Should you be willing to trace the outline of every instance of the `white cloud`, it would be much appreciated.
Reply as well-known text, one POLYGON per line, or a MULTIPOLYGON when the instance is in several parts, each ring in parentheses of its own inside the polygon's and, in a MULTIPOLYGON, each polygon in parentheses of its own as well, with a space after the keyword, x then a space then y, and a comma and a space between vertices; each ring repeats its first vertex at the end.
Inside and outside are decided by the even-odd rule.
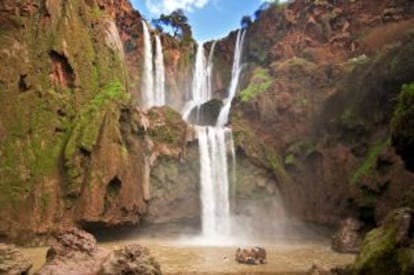
POLYGON ((185 11, 190 12, 197 8, 201 8, 205 6, 210 0, 145 0, 146 5, 148 9, 152 14, 157 15, 164 13, 168 14, 177 9, 182 9, 185 11))

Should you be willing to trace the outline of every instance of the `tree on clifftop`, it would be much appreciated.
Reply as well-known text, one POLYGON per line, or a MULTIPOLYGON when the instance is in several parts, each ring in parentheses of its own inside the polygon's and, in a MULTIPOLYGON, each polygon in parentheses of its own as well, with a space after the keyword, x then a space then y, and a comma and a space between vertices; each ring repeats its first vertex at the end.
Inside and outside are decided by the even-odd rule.
POLYGON ((188 23, 188 19, 183 10, 182 9, 178 9, 167 15, 161 14, 160 18, 152 20, 153 25, 158 29, 163 29, 163 27, 171 27, 174 37, 185 41, 188 40, 192 40, 192 32, 191 27, 188 23))

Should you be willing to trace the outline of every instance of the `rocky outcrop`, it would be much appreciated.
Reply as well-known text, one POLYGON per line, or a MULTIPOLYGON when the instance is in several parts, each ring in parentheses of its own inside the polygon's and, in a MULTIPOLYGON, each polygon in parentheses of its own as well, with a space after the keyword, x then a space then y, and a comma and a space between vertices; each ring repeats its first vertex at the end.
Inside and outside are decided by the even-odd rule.
POLYGON ((131 244, 119 249, 115 250, 104 262, 101 269, 98 274, 99 275, 125 274, 138 275, 160 275, 162 274, 160 266, 156 260, 151 256, 148 249, 137 244, 131 244))
POLYGON ((0 274, 17 275, 28 274, 33 264, 23 255, 23 253, 11 245, 1 244, 0 242, 0 274))
POLYGON ((335 251, 343 253, 358 253, 362 239, 362 228, 363 226, 361 222, 354 218, 347 218, 341 222, 338 231, 334 235, 332 239, 332 247, 335 251))
POLYGON ((302 220, 328 224, 338 224, 342 217, 352 215, 373 226, 393 208, 411 204, 411 183, 414 175, 405 168, 399 154, 409 162, 409 153, 404 154, 402 147, 411 152, 407 143, 395 151, 392 145, 403 144, 409 128, 404 127, 410 112, 395 121, 395 134, 400 128, 401 140, 394 134, 391 143, 389 128, 396 107, 393 98, 397 97, 403 84, 413 80, 413 67, 408 56, 412 54, 412 25, 413 3, 405 1, 388 1, 384 0, 374 5, 357 1, 296 1, 286 5, 271 5, 257 12, 257 20, 247 28, 247 39, 244 51, 247 64, 239 94, 232 110, 231 123, 239 149, 252 161, 272 172, 289 212, 302 220))
POLYGON ((56 241, 47 252, 45 265, 38 271, 35 273, 40 275, 55 274, 96 274, 98 273, 103 262, 110 253, 110 250, 97 247, 96 239, 90 234, 74 228, 73 229, 69 229, 61 233, 56 237, 56 241))
POLYGON ((111 274, 139 274, 156 275, 161 274, 160 266, 150 254, 147 249, 137 244, 130 244, 123 248, 112 251, 98 247, 95 238, 90 234, 75 228, 73 228, 57 234, 55 243, 47 252, 46 263, 36 274, 42 275, 53 274, 94 274, 98 275, 111 274))
POLYGON ((266 264, 267 260, 267 253, 265 249, 261 247, 254 247, 250 249, 242 249, 238 248, 236 251, 235 259, 238 263, 254 265, 261 264, 266 264))
POLYGON ((363 242, 361 247, 361 251, 351 269, 352 274, 413 274, 414 270, 414 262, 412 256, 413 250, 411 246, 412 242, 413 224, 413 213, 411 209, 407 208, 403 208, 394 211, 389 214, 380 227, 373 230, 368 233, 363 242))
POLYGON ((413 139, 414 133, 412 130, 414 127, 412 118, 414 117, 414 111, 413 107, 414 99, 414 82, 410 82, 402 86, 402 89, 398 99, 398 104, 394 113, 391 124, 392 132, 392 142, 396 149, 396 151, 403 159, 407 168, 408 169, 414 172, 414 144, 413 139))
POLYGON ((52 232, 68 226, 77 225, 92 229, 107 226, 117 226, 137 224, 146 211, 149 194, 149 175, 151 166, 157 157, 163 155, 178 156, 182 147, 180 143, 185 128, 181 122, 169 123, 167 117, 180 117, 171 110, 165 115, 151 117, 152 113, 146 114, 136 108, 138 101, 140 48, 142 44, 141 16, 125 0, 107 1, 33 1, 3 1, 0 5, 0 58, 9 65, 0 68, 0 156, 0 186, 3 191, 0 195, 0 235, 23 242, 36 236, 48 236, 52 232))

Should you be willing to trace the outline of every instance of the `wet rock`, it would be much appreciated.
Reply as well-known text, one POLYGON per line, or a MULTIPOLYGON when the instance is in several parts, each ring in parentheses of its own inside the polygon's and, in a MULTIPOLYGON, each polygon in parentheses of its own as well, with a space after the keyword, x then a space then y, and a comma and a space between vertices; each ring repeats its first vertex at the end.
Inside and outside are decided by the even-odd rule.
POLYGON ((386 274, 414 274, 414 265, 413 250, 410 244, 412 243, 414 229, 413 216, 413 211, 409 208, 402 208, 391 212, 386 218, 382 226, 371 231, 367 234, 361 245, 361 251, 352 267, 352 274, 375 274, 379 275, 386 274))
POLYGON ((12 275, 23 274, 28 274, 28 273, 32 266, 32 264, 22 253, 22 252, 17 249, 12 245, 0 244, 0 274, 12 275))
POLYGON ((150 254, 147 248, 141 246, 137 244, 132 244, 124 247, 124 248, 117 250, 110 254, 103 264, 99 274, 100 275, 124 274, 137 275, 158 275, 162 274, 161 269, 159 264, 150 254))
POLYGON ((192 110, 190 114, 189 121, 194 124, 207 126, 210 125, 215 125, 222 107, 222 101, 218 99, 213 99, 197 107, 196 107, 192 110))
POLYGON ((90 234, 75 228, 71 228, 63 232, 56 236, 56 243, 47 251, 46 260, 46 264, 35 274, 42 275, 67 275, 96 274, 98 273, 104 261, 110 253, 109 250, 97 247, 96 239, 90 234))
POLYGON ((361 234, 362 224, 359 220, 352 218, 347 218, 341 222, 340 226, 338 230, 333 237, 332 242, 332 247, 335 251, 345 253, 358 253, 361 241, 361 234))
POLYGON ((235 260, 239 263, 252 265, 265 264, 267 258, 267 254, 265 249, 261 247, 253 247, 255 248, 247 249, 242 249, 238 248, 236 251, 235 260))

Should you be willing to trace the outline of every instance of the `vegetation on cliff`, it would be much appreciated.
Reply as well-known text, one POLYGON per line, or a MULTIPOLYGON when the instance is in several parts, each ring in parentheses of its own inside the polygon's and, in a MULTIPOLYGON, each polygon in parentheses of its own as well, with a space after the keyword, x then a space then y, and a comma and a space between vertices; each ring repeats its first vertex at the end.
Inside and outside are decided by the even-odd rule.
POLYGON ((413 119, 414 115, 414 82, 403 84, 401 92, 398 98, 398 103, 391 122, 392 135, 393 143, 396 147, 397 151, 402 157, 405 161, 407 168, 414 172, 414 123, 413 119))

